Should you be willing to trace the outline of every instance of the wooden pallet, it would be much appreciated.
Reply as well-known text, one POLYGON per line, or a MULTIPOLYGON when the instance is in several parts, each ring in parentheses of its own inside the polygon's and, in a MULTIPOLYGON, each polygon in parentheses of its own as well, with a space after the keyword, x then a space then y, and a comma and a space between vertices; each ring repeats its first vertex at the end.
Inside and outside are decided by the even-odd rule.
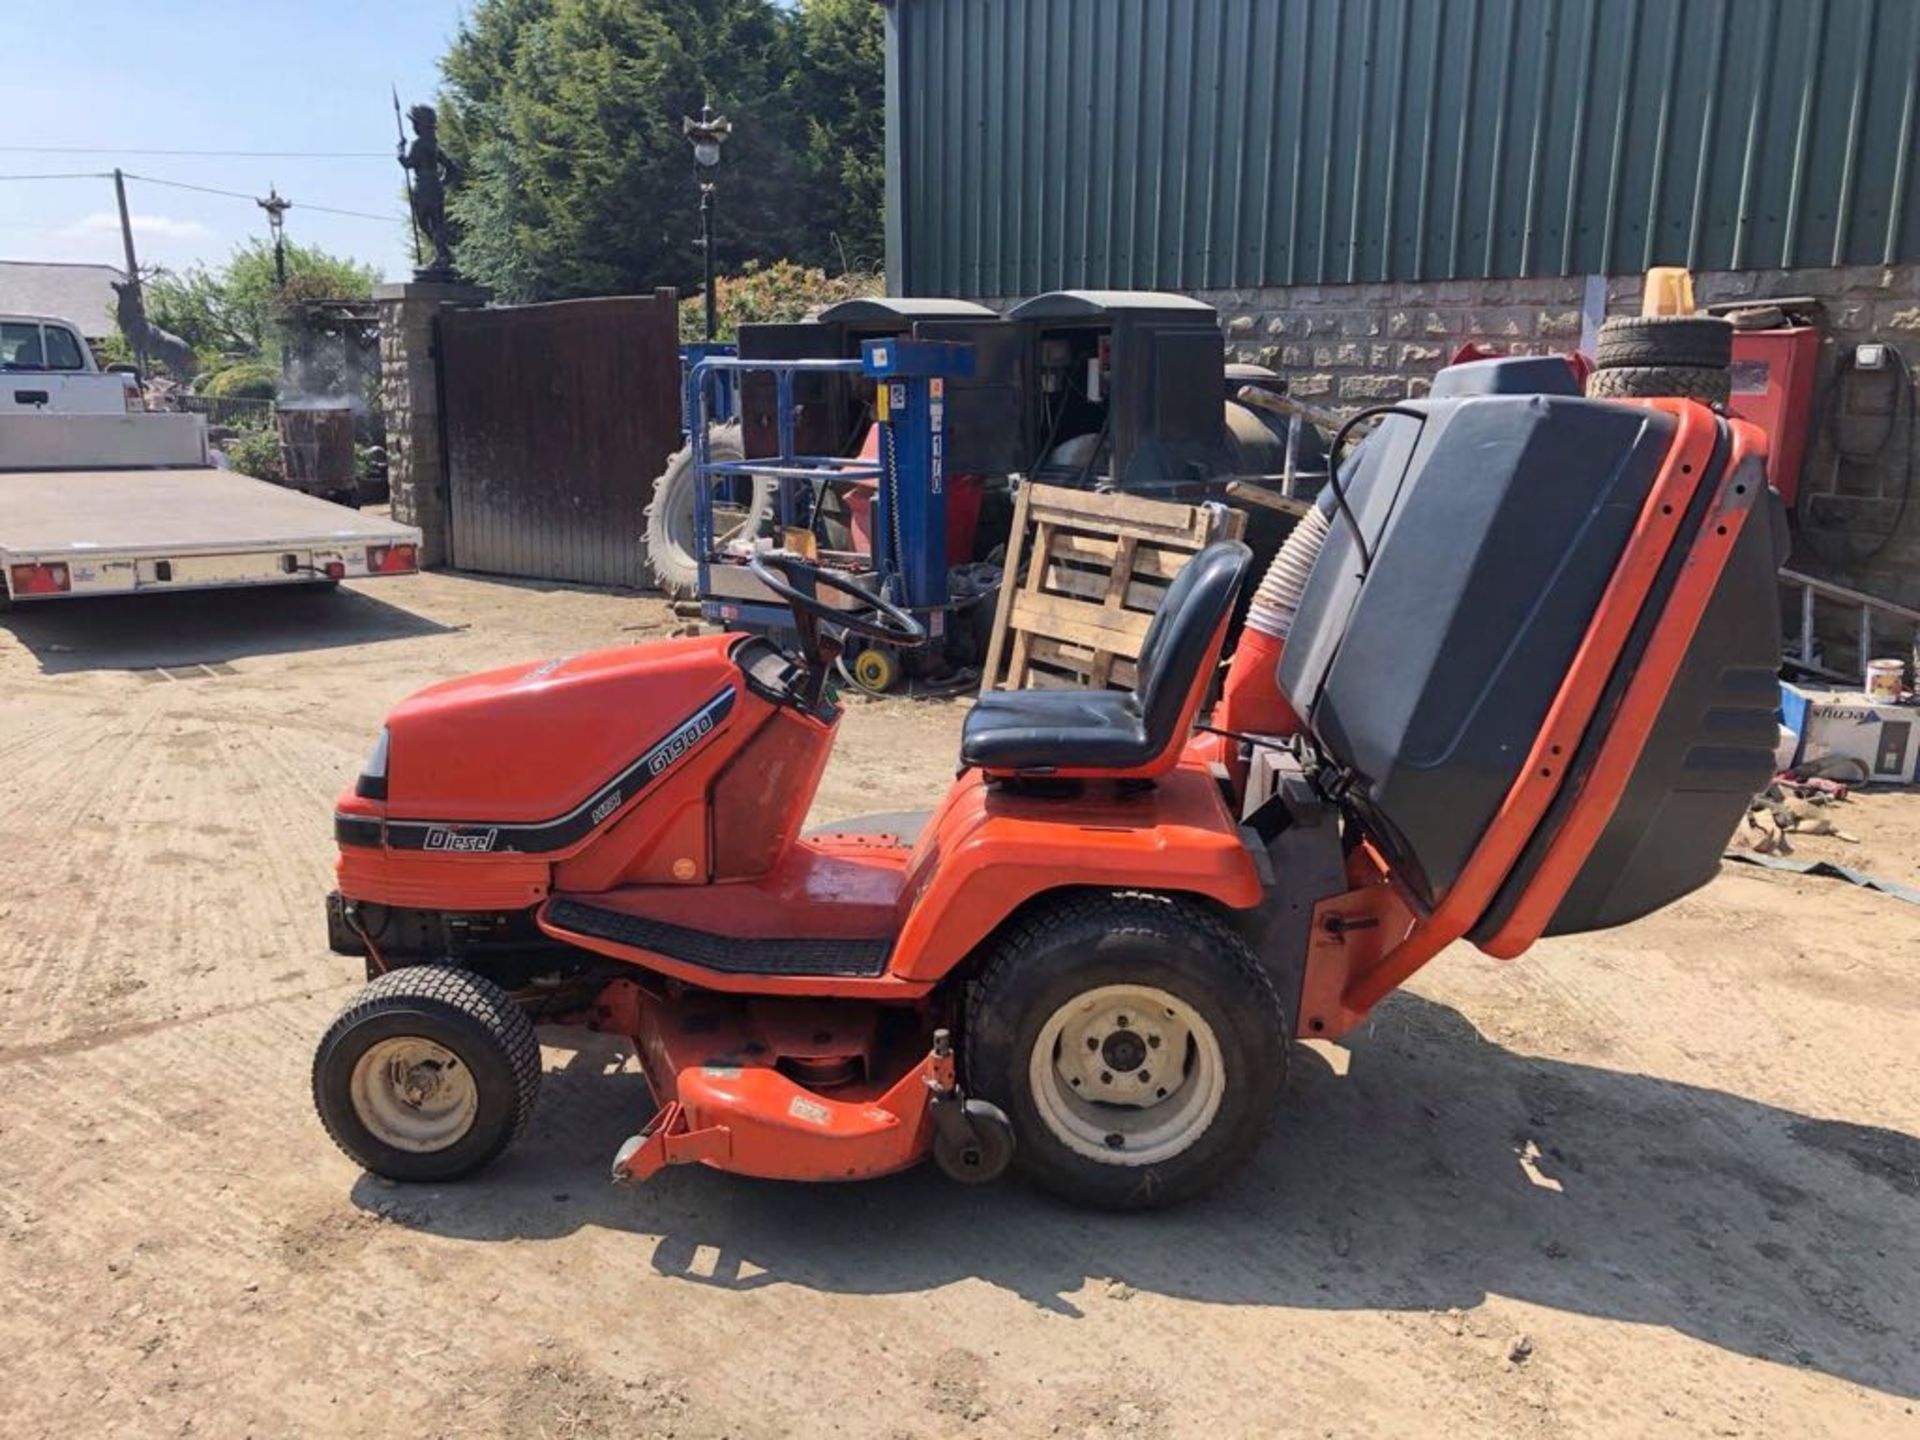
POLYGON ((1247 519, 1242 511, 1030 484, 1017 495, 1003 582, 983 678, 982 689, 1065 688, 1086 686, 1131 688, 1143 640, 1170 582, 1199 549, 1219 538, 1239 539, 1247 519))

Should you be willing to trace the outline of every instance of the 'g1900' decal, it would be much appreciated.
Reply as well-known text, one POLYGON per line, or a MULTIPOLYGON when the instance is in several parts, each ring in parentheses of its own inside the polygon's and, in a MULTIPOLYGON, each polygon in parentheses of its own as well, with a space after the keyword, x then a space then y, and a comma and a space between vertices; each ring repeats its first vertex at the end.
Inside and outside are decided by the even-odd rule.
POLYGON ((649 775, 656 776, 685 756, 700 739, 712 730, 715 722, 712 714, 703 711, 648 755, 647 762, 649 775))
POLYGON ((700 745, 730 713, 737 692, 730 685, 676 726, 666 737, 568 813, 553 820, 529 823, 494 821, 461 822, 421 819, 388 819, 384 826, 385 843, 391 848, 428 851, 445 854, 546 853, 567 848, 584 838, 700 745))

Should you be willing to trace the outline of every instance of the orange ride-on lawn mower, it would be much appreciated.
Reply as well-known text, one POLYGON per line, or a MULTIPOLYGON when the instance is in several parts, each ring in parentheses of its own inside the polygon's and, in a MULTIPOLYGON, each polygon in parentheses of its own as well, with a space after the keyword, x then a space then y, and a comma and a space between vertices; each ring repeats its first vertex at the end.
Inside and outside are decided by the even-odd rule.
POLYGON ((798 646, 722 634, 582 654, 434 685, 399 705, 337 815, 339 892, 329 900, 333 948, 364 958, 371 981, 323 1037, 312 1076, 321 1118, 352 1159, 393 1180, 448 1180, 485 1166, 528 1122, 542 1068, 533 1023, 571 1024, 630 1037, 658 1109, 612 1160, 615 1177, 641 1181, 672 1163, 808 1181, 882 1176, 932 1157, 952 1177, 985 1181, 1012 1164, 1049 1189, 1098 1206, 1148 1206, 1192 1196, 1241 1162, 1261 1139, 1295 1037, 1339 1037, 1436 952, 1460 938, 1507 958, 1542 936, 1621 924, 1703 884, 1772 759, 1778 637, 1774 540, 1759 432, 1692 402, 1495 394, 1395 405, 1260 581, 1208 726, 1198 726, 1250 559, 1234 542, 1205 549, 1172 582, 1144 644, 1135 691, 984 693, 965 719, 957 780, 934 812, 801 832, 840 717, 828 679, 847 634, 903 646, 924 638, 919 621, 800 559, 762 552, 755 571, 792 609, 798 646))

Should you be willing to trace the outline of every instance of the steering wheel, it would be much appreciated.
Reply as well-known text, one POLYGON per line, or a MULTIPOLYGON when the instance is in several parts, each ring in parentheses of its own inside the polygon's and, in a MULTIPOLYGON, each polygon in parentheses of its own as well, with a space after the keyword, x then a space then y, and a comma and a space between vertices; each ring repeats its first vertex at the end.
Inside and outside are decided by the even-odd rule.
POLYGON ((747 566, 758 581, 789 604, 809 672, 804 697, 810 708, 820 701, 829 671, 844 649, 842 634, 852 634, 899 649, 912 649, 926 644, 930 636, 926 626, 906 611, 854 583, 845 575, 813 564, 787 551, 754 551, 747 566), (843 608, 825 601, 817 592, 821 586, 859 602, 854 608, 843 608))
POLYGON ((798 619, 804 616, 836 626, 843 631, 900 648, 916 648, 927 643, 929 636, 925 625, 894 604, 860 586, 841 573, 814 565, 787 551, 755 551, 747 566, 761 583, 788 602, 798 619), (850 609, 831 604, 818 596, 816 587, 821 586, 860 602, 850 609))

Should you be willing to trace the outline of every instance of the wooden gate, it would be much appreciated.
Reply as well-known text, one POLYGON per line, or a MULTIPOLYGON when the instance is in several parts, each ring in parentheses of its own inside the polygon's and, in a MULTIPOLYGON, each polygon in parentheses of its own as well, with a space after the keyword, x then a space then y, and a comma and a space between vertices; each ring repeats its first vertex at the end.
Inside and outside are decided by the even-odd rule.
POLYGON ((456 568, 530 578, 622 586, 645 584, 644 513, 652 483, 681 442, 677 299, 672 289, 647 297, 615 297, 492 309, 446 310, 437 319, 450 508, 450 561, 456 568))

